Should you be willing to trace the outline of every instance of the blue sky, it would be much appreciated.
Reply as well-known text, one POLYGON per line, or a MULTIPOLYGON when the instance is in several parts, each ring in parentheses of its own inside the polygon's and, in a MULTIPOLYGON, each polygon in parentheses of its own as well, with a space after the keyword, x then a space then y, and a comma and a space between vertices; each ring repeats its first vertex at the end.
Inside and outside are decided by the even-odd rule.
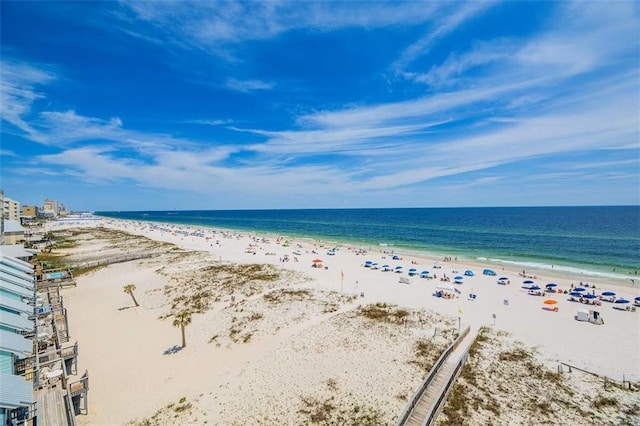
POLYGON ((640 8, 637 2, 616 1, 332 2, 15 2, 1 2, 1 185, 8 196, 25 204, 41 204, 42 198, 56 198, 75 210, 232 209, 265 208, 499 206, 640 204, 640 8))

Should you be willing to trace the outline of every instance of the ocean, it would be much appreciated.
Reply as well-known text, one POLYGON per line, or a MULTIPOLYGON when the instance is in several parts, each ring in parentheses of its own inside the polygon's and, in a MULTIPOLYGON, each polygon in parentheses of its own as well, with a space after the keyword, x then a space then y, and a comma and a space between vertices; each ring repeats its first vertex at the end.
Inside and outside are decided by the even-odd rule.
POLYGON ((527 267, 623 278, 634 278, 640 270, 640 206, 581 206, 575 207, 440 208, 338 209, 183 211, 96 212, 95 215, 113 218, 269 233, 294 237, 303 237, 382 248, 398 252, 415 251, 481 261, 493 264, 509 264, 527 267))

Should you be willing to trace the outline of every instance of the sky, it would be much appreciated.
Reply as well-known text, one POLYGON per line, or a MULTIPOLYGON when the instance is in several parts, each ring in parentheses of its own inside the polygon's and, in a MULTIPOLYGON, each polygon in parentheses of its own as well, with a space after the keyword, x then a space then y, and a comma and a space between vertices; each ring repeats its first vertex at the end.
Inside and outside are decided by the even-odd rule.
POLYGON ((640 195, 640 5, 634 1, 351 1, 59 2, 1 2, 0 107, 1 116, 0 185, 6 196, 23 204, 40 205, 46 197, 59 200, 75 211, 412 207, 596 205, 639 205, 640 195))

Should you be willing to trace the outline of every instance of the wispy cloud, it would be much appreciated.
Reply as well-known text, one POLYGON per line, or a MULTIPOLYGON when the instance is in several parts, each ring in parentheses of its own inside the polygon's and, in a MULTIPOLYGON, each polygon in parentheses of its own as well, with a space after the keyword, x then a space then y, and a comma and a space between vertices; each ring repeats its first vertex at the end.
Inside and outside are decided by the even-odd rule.
POLYGON ((234 120, 230 119, 209 119, 211 120, 203 119, 199 119, 197 120, 191 120, 185 121, 186 123, 197 124, 207 125, 214 126, 221 126, 230 124, 234 123, 234 120))
POLYGON ((27 122, 27 118, 31 116, 33 104, 45 96, 36 88, 51 82, 57 78, 51 67, 39 65, 32 65, 3 58, 0 63, 1 76, 0 83, 0 116, 2 120, 9 123, 28 135, 33 135, 38 132, 27 122))
MULTIPOLYGON (((120 4, 137 19, 150 24, 154 30, 153 38, 161 37, 166 41, 181 47, 189 47, 217 54, 228 59, 235 59, 229 50, 236 44, 250 41, 270 39, 287 32, 302 29, 310 31, 330 31, 346 28, 356 28, 371 29, 393 26, 404 26, 419 25, 432 19, 447 4, 435 2, 300 2, 280 1, 258 2, 240 2, 230 1, 210 3, 200 2, 196 13, 192 3, 180 1, 149 2, 127 1, 120 4)), ((126 14, 122 16, 128 25, 130 15, 126 14)), ((137 34, 146 37, 149 35, 129 32, 133 37, 137 34)))
POLYGON ((455 7, 453 10, 449 10, 432 23, 431 27, 424 35, 402 51, 399 57, 391 67, 397 73, 403 73, 409 65, 417 58, 428 53, 433 43, 449 34, 466 22, 476 17, 497 3, 495 0, 478 0, 480 1, 454 3, 455 7))
POLYGON ((274 83, 257 80, 240 80, 233 78, 231 78, 226 81, 226 87, 232 90, 239 91, 244 93, 248 93, 256 91, 269 90, 273 89, 276 85, 274 83))

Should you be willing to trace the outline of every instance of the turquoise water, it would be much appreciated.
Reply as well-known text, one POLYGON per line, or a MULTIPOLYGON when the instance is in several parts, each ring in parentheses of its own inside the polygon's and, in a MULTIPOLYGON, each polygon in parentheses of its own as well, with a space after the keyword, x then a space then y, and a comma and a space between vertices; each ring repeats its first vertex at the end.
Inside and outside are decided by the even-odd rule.
POLYGON ((407 250, 428 252, 497 263, 511 263, 525 267, 552 268, 569 271, 586 271, 601 275, 634 277, 640 270, 640 206, 596 206, 588 207, 437 208, 274 210, 97 212, 97 215, 115 218, 274 233, 292 236, 304 236, 326 240, 378 246, 382 244, 391 250, 407 250))

